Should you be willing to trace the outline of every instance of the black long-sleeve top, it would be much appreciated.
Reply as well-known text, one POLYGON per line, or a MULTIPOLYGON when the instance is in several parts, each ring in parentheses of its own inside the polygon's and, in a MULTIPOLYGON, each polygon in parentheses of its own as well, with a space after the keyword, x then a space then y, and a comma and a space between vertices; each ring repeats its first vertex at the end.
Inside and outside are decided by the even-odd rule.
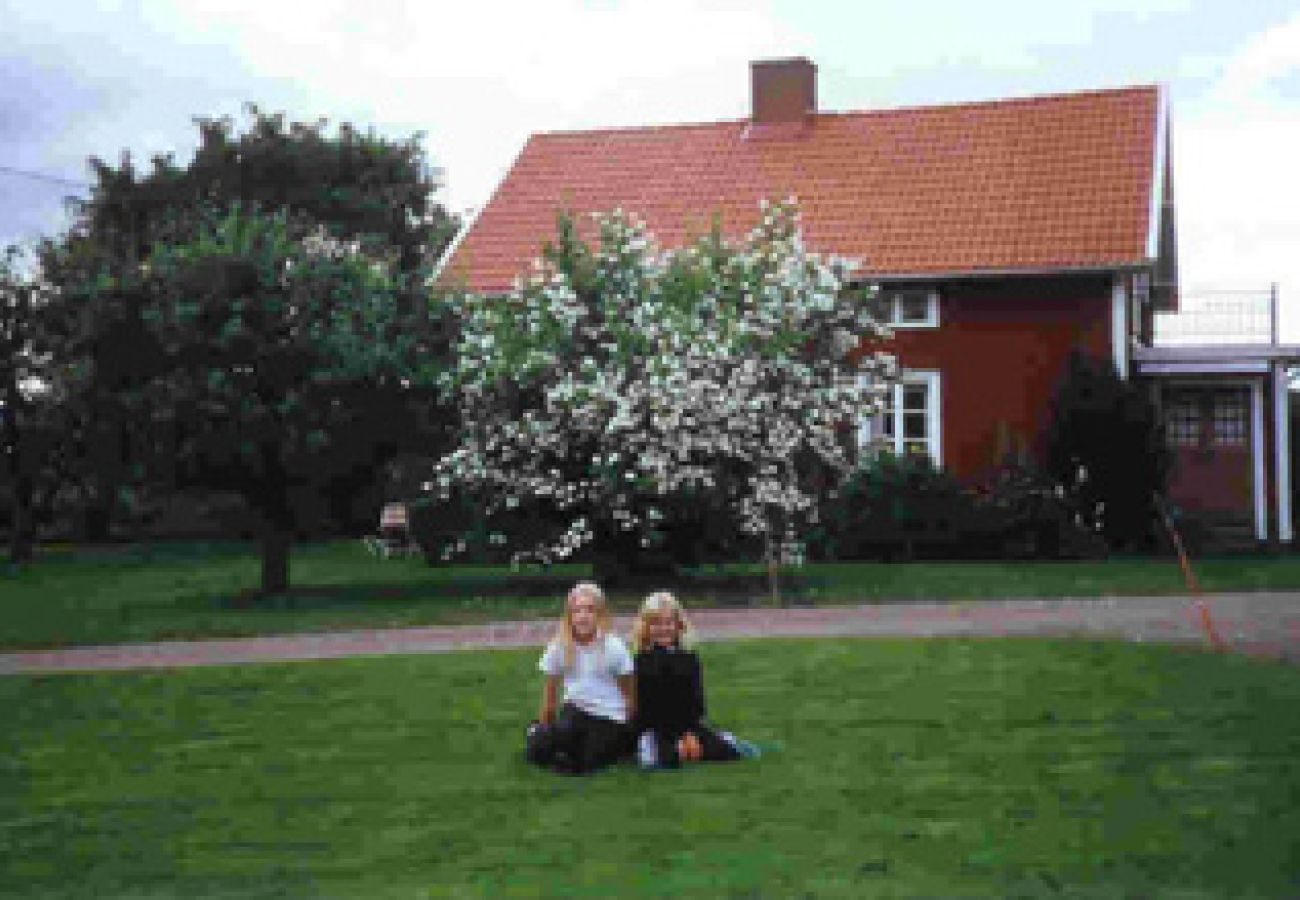
POLYGON ((637 731, 652 729, 662 736, 676 736, 698 727, 705 714, 705 702, 700 661, 695 653, 675 647, 670 648, 654 647, 635 656, 636 706, 637 731))

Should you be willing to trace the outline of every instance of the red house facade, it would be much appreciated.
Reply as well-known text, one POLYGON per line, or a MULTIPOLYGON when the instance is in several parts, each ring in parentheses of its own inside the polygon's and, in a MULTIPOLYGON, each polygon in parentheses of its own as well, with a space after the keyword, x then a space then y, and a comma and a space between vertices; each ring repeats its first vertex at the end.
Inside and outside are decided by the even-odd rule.
POLYGON ((965 104, 840 113, 817 109, 815 65, 803 58, 753 63, 751 116, 737 121, 532 135, 489 202, 452 245, 443 261, 442 276, 482 292, 506 291, 554 231, 556 214, 630 209, 644 218, 662 245, 682 245, 720 221, 724 232, 739 237, 757 222, 760 200, 793 197, 799 202, 808 247, 862 260, 861 277, 880 284, 895 332, 895 349, 905 373, 885 414, 860 422, 861 437, 903 452, 924 452, 964 479, 975 480, 1014 453, 1038 453, 1053 393, 1074 349, 1109 358, 1124 377, 1145 378, 1172 417, 1177 459, 1173 497, 1185 509, 1248 520, 1256 538, 1290 540, 1289 436, 1283 370, 1294 348, 1277 347, 1243 358, 1238 347, 1153 347, 1155 319, 1177 309, 1178 292, 1167 112, 1161 88, 1148 86, 965 104), (1239 413, 1245 425, 1221 424, 1239 413))

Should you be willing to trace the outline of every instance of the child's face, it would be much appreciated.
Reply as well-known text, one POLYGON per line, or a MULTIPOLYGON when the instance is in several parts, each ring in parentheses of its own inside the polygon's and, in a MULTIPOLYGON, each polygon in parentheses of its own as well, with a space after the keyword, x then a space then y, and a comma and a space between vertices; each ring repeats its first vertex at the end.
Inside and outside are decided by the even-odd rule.
POLYGON ((594 638, 597 625, 597 613, 596 602, 591 596, 580 594, 569 598, 569 605, 571 629, 575 640, 580 643, 586 643, 594 638))
POLYGON ((680 629, 676 613, 670 610, 646 613, 647 632, 653 645, 665 647, 671 646, 677 641, 680 629))

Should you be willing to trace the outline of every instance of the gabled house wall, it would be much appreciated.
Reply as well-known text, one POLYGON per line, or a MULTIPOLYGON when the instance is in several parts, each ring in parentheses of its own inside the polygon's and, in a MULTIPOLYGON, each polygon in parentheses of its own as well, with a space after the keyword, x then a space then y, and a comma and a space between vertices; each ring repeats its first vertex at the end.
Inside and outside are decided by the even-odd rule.
POLYGON ((1051 401, 1073 350, 1108 359, 1112 343, 1112 279, 1098 274, 957 280, 939 285, 938 327, 896 327, 894 349, 905 368, 940 372, 943 431, 942 462, 956 475, 966 481, 980 481, 1009 456, 1024 452, 1041 458, 1042 438, 1050 416, 1051 401))

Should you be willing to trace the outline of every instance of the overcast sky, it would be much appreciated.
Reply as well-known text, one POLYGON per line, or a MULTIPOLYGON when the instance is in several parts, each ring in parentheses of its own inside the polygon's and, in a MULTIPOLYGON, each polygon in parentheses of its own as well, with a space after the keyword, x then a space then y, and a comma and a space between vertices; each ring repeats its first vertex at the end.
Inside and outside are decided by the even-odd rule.
POLYGON ((482 206, 531 131, 742 118, 747 114, 750 59, 805 54, 818 65, 820 108, 845 110, 985 99, 1155 82, 1167 85, 1171 101, 1182 277, 1185 287, 1265 288, 1274 281, 1283 283, 1285 338, 1300 342, 1300 144, 1300 0, 981 0, 837 3, 789 0, 758 3, 669 0, 392 2, 247 0, 0 0, 0 244, 60 228, 60 198, 88 180, 86 158, 94 154, 114 161, 128 147, 140 160, 168 150, 184 161, 195 144, 192 116, 239 115, 245 100, 303 119, 349 120, 398 138, 423 130, 430 159, 445 170, 444 202, 457 211, 482 206))

